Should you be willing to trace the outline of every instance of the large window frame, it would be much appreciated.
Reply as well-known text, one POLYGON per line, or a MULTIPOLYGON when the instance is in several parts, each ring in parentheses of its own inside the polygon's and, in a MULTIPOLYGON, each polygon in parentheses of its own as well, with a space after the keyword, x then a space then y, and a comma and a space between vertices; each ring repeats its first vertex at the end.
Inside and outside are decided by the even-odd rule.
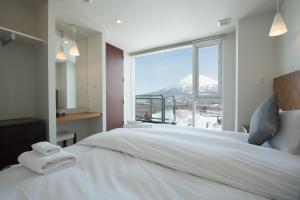
MULTIPOLYGON (((193 90, 192 109, 193 121, 192 126, 195 127, 196 123, 197 100, 202 99, 217 98, 221 98, 222 105, 223 107, 223 68, 224 46, 224 36, 215 36, 217 37, 208 38, 187 42, 171 45, 165 47, 157 48, 151 50, 130 54, 131 59, 132 71, 133 71, 132 76, 132 82, 133 86, 132 97, 133 95, 132 102, 132 108, 134 112, 132 114, 132 119, 135 119, 135 89, 135 58, 140 56, 149 55, 149 54, 162 52, 179 48, 183 48, 189 46, 193 47, 193 60, 192 64, 193 82, 193 90), (203 47, 213 46, 214 45, 218 45, 218 95, 199 95, 199 63, 198 61, 199 49, 203 47)), ((221 117, 224 118, 224 112, 221 117)))

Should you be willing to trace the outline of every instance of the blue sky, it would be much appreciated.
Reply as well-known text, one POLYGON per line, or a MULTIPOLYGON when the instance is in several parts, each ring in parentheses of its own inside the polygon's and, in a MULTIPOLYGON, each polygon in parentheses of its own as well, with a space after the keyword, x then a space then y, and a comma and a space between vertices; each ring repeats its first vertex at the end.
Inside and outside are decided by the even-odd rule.
MULTIPOLYGON (((143 94, 159 90, 176 83, 186 76, 192 74, 192 60, 193 48, 183 48, 179 49, 160 53, 142 56, 136 58, 135 63, 136 94, 143 94)), ((201 74, 217 80, 218 52, 218 46, 211 46, 200 49, 199 53, 200 55, 200 72, 201 74)))

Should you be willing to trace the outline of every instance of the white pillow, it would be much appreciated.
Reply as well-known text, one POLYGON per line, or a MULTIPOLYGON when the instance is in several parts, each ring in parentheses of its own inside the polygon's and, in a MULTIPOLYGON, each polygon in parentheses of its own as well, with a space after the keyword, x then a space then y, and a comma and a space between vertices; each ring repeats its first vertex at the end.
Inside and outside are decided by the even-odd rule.
POLYGON ((279 115, 280 115, 281 126, 279 131, 277 135, 271 139, 270 143, 273 148, 283 151, 291 153, 300 155, 300 110, 293 110, 289 111, 281 111, 279 115))

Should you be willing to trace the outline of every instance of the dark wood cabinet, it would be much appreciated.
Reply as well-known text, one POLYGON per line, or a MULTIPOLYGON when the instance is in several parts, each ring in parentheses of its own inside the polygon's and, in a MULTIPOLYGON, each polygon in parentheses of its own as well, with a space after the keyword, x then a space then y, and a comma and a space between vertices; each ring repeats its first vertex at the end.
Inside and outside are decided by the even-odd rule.
POLYGON ((21 119, 4 120, 0 120, 0 168, 13 164, 17 163, 17 158, 22 152, 31 150, 31 145, 37 142, 46 140, 46 129, 45 124, 42 120, 31 118, 19 118, 21 119))

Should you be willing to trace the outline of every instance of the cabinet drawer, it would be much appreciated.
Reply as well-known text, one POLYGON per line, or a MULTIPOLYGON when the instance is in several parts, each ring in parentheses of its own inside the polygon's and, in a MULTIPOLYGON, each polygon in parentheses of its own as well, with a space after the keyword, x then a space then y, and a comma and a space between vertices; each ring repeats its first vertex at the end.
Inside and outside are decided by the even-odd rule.
POLYGON ((44 138, 40 138, 40 139, 33 140, 28 142, 25 142, 20 144, 7 146, 8 147, 0 147, 0 168, 4 167, 5 166, 15 164, 17 163, 17 159, 20 154, 26 151, 27 151, 31 150, 31 145, 37 142, 44 140, 44 138))
POLYGON ((46 139, 45 138, 45 125, 41 122, 36 122, 34 123, 20 124, 12 126, 8 126, 0 127, 0 139, 1 137, 0 143, 0 147, 4 147, 9 146, 15 144, 21 144, 27 142, 38 140, 42 138, 46 139))

